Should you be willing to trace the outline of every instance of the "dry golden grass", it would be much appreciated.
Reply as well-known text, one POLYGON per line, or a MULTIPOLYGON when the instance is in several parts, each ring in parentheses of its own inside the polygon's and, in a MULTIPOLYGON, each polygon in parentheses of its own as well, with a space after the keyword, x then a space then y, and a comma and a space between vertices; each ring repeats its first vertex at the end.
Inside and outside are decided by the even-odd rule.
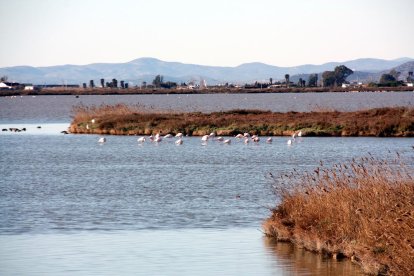
POLYGON ((346 256, 358 262, 366 273, 373 274, 406 275, 414 275, 414 185, 412 161, 410 160, 411 167, 405 166, 398 157, 392 161, 379 160, 369 156, 358 160, 354 160, 347 164, 337 164, 330 168, 326 168, 322 165, 312 173, 300 174, 296 172, 278 178, 271 175, 274 190, 281 200, 280 204, 273 210, 272 215, 263 225, 266 234, 281 241, 290 241, 313 251, 330 254, 337 256, 346 256))
POLYGON ((105 133, 125 135, 130 134, 140 135, 160 132, 165 133, 176 133, 180 132, 190 135, 203 135, 215 132, 219 135, 234 135, 245 132, 261 135, 290 135, 294 132, 301 130, 304 135, 311 136, 414 136, 414 109, 401 107, 393 108, 382 108, 363 111, 349 112, 324 111, 312 112, 294 112, 280 113, 256 110, 234 110, 222 112, 203 113, 197 112, 180 112, 155 110, 141 106, 129 106, 120 104, 115 106, 108 106, 90 107, 80 106, 75 108, 71 129, 71 133, 105 133), (95 118, 96 124, 87 123, 95 118))

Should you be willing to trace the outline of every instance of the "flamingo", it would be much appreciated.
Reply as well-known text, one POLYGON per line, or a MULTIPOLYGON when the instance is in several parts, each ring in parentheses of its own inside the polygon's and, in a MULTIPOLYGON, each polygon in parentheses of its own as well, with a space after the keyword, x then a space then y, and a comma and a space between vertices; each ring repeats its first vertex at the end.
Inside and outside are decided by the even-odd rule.
POLYGON ((183 140, 181 138, 176 141, 175 142, 176 145, 180 145, 183 144, 183 140))
POLYGON ((101 143, 105 143, 106 142, 106 138, 104 137, 100 137, 102 138, 99 138, 98 142, 101 143))
POLYGON ((245 144, 248 144, 249 143, 249 139, 247 138, 245 138, 244 141, 245 144))
POLYGON ((268 143, 272 143, 273 139, 272 141, 272 137, 270 137, 265 141, 268 143))
POLYGON ((214 137, 217 135, 213 132, 209 134, 209 137, 213 138, 214 137))
POLYGON ((141 137, 136 140, 140 143, 144 143, 146 140, 146 138, 145 137, 141 137))
POLYGON ((95 119, 92 119, 91 122, 93 124, 96 122, 95 119))
POLYGON ((168 134, 163 137, 168 139, 174 137, 170 134, 168 134))
POLYGON ((231 144, 231 140, 229 139, 227 139, 222 142, 225 144, 231 144))
POLYGON ((154 141, 154 137, 155 136, 151 135, 150 134, 149 139, 151 142, 154 141))
POLYGON ((249 133, 244 133, 244 135, 243 136, 247 138, 251 136, 250 135, 249 133))
POLYGON ((205 135, 204 136, 203 135, 201 139, 204 143, 205 142, 209 139, 209 135, 205 135))
POLYGON ((296 133, 293 133, 292 136, 293 141, 294 140, 296 136, 296 133))
POLYGON ((292 140, 290 138, 287 142, 288 145, 291 145, 292 144, 292 140))
POLYGON ((260 140, 261 139, 257 136, 256 135, 253 139, 252 137, 253 142, 254 142, 258 143, 260 140))
POLYGON ((298 135, 297 133, 298 137, 300 137, 302 136, 302 131, 299 131, 298 135))
POLYGON ((242 134, 237 134, 235 138, 240 139, 244 137, 242 134))
POLYGON ((183 136, 183 134, 181 133, 177 133, 175 137, 180 138, 184 137, 183 136))
POLYGON ((162 141, 162 138, 161 137, 156 135, 154 141, 155 142, 157 143, 162 141))
POLYGON ((216 140, 219 141, 223 141, 224 139, 224 138, 220 136, 221 137, 217 137, 216 140))

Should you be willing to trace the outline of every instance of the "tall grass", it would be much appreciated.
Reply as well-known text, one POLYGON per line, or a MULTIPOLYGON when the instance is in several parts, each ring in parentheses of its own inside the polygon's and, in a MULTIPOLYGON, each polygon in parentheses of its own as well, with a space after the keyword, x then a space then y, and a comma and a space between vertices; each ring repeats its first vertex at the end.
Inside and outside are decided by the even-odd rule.
POLYGON ((362 111, 350 112, 325 111, 313 112, 290 112, 284 113, 256 110, 233 110, 222 112, 203 113, 199 112, 182 112, 167 110, 161 111, 150 107, 140 106, 130 106, 123 104, 112 106, 105 105, 91 107, 79 106, 75 108, 71 129, 72 133, 96 133, 105 132, 117 134, 146 134, 158 132, 171 132, 175 133, 180 132, 190 135, 203 135, 215 132, 220 135, 233 135, 245 132, 261 135, 290 135, 296 131, 301 130, 304 135, 311 136, 414 136, 414 109, 401 107, 391 108, 381 108, 362 111), (95 119, 97 123, 91 128, 84 128, 91 119, 95 119))
POLYGON ((266 234, 281 241, 290 241, 311 250, 337 256, 346 256, 358 262, 366 273, 375 274, 406 275, 414 275, 414 193, 413 164, 411 159, 409 166, 404 165, 398 155, 396 159, 390 161, 382 160, 369 156, 348 163, 336 164, 329 168, 321 165, 312 172, 303 174, 296 172, 278 177, 270 175, 273 185, 273 189, 280 199, 279 205, 272 211, 272 215, 263 225, 266 234))

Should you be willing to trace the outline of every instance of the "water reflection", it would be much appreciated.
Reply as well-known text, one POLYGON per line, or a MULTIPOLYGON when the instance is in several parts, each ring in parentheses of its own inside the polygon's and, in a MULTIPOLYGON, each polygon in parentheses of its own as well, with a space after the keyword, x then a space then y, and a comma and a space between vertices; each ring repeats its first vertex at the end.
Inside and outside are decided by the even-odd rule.
POLYGON ((296 247, 289 243, 278 242, 270 238, 264 237, 263 242, 268 252, 270 252, 278 261, 278 265, 288 270, 288 274, 295 275, 339 275, 363 275, 359 267, 348 260, 335 260, 296 247))

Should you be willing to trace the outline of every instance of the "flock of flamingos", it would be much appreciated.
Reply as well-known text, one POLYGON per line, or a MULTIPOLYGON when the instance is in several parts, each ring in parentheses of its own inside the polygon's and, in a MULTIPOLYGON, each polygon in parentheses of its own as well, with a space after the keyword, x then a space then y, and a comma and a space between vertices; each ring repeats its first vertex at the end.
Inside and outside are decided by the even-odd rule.
MULTIPOLYGON (((149 136, 148 139, 151 142, 155 143, 159 143, 166 139, 171 139, 175 137, 177 139, 175 142, 176 145, 182 145, 184 141, 183 138, 184 135, 181 133, 179 133, 174 136, 172 134, 168 134, 164 136, 162 136, 159 134, 149 136)), ((201 137, 201 141, 206 144, 210 140, 214 140, 220 142, 224 144, 231 144, 231 138, 226 139, 220 136, 216 137, 216 133, 210 133, 209 135, 205 135, 201 137)), ((234 137, 239 140, 243 139, 243 143, 247 144, 251 142, 256 143, 260 142, 259 136, 255 135, 250 135, 248 132, 243 134, 239 134, 234 137)), ((299 131, 300 132, 295 132, 292 136, 292 138, 287 140, 287 145, 292 145, 295 141, 296 137, 301 137, 303 132, 299 131)), ((141 137, 137 139, 138 143, 142 144, 147 141, 147 137, 141 137)), ((102 137, 97 141, 100 143, 105 143, 107 138, 102 137)), ((266 143, 272 143, 273 139, 270 137, 266 139, 266 143)))

